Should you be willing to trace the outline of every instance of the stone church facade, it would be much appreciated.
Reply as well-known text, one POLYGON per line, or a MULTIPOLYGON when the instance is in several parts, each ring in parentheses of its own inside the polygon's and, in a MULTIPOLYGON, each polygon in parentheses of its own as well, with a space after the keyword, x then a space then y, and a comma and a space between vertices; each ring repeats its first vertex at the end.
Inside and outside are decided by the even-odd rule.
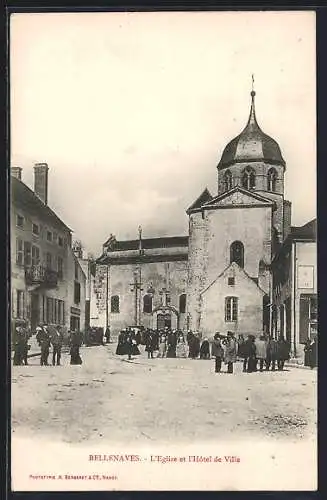
POLYGON ((272 283, 270 267, 274 255, 291 230, 291 203, 284 198, 284 178, 286 165, 277 142, 262 131, 257 122, 255 108, 255 92, 251 91, 251 110, 247 124, 241 133, 226 145, 217 168, 217 194, 212 194, 206 189, 188 209, 189 225, 189 236, 143 239, 140 232, 138 240, 117 241, 112 235, 103 246, 103 253, 97 260, 94 293, 106 297, 90 318, 94 325, 109 326, 114 334, 120 329, 130 325, 141 325, 154 328, 167 326, 172 328, 191 329, 210 336, 216 332, 232 331, 238 334, 258 334, 270 331, 271 317, 272 283))

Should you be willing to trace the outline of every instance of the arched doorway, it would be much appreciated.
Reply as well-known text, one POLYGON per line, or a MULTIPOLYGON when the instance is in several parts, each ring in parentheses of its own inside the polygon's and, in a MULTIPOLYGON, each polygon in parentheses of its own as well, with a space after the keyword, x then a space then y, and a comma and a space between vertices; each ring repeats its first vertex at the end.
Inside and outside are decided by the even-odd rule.
POLYGON ((155 308, 152 313, 153 321, 152 327, 155 329, 162 330, 166 328, 173 329, 179 329, 179 314, 177 309, 172 306, 166 306, 160 306, 155 308))
POLYGON ((157 330, 162 330, 166 328, 171 329, 171 315, 169 312, 168 314, 158 313, 157 316, 157 330))

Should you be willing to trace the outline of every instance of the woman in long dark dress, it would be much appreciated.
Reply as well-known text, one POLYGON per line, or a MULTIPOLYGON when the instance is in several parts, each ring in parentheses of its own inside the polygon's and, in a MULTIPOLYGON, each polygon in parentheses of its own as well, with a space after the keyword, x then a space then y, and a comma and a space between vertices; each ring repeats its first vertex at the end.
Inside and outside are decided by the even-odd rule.
POLYGON ((132 355, 140 355, 140 349, 139 351, 135 333, 131 331, 129 331, 128 333, 127 331, 125 342, 126 340, 126 352, 128 356, 129 361, 132 357, 132 355))
POLYGON ((304 365, 311 368, 312 369, 317 365, 316 352, 316 342, 310 339, 307 339, 304 349, 304 365))
POLYGON ((210 347, 209 342, 207 338, 204 338, 200 348, 200 359, 210 359, 210 347))
POLYGON ((119 333, 118 338, 118 342, 116 350, 116 355, 124 355, 128 354, 128 352, 126 344, 126 332, 123 330, 119 333))
POLYGON ((73 365, 81 365, 82 363, 82 359, 81 359, 79 350, 81 345, 82 345, 82 338, 79 332, 72 332, 70 336, 70 353, 71 357, 70 364, 73 365))
POLYGON ((177 340, 175 332, 169 332, 167 342, 167 353, 166 357, 169 358, 176 358, 176 352, 177 340))

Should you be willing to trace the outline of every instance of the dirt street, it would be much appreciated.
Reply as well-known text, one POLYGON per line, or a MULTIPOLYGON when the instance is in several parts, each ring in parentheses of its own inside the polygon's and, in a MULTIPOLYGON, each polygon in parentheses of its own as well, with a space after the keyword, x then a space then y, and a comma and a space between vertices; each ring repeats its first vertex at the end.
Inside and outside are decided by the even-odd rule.
POLYGON ((248 437, 260 438, 264 436, 279 439, 297 440, 310 435, 314 430, 316 419, 316 371, 293 368, 280 372, 242 374, 241 363, 237 363, 234 375, 214 373, 214 361, 182 359, 158 359, 148 360, 142 348, 142 354, 130 361, 114 355, 115 345, 82 348, 83 366, 70 366, 68 353, 63 355, 63 367, 39 367, 39 358, 31 358, 29 367, 12 367, 12 430, 16 435, 53 437, 67 443, 85 443, 89 440, 96 441, 162 441, 167 442, 220 439, 235 440, 248 437))

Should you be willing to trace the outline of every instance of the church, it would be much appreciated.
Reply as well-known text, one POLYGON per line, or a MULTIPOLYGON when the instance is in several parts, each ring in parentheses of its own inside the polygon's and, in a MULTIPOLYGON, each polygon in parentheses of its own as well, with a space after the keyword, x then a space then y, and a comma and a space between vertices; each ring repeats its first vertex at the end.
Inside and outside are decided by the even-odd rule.
POLYGON ((91 324, 109 327, 113 335, 126 326, 140 325, 156 329, 165 327, 197 331, 203 336, 212 335, 217 331, 225 333, 229 330, 242 335, 270 333, 272 318, 272 286, 271 263, 276 252, 291 231, 291 203, 284 198, 284 180, 286 165, 279 146, 275 140, 263 132, 257 121, 255 106, 255 91, 252 90, 249 116, 245 127, 224 149, 217 167, 217 193, 211 193, 206 188, 187 210, 189 221, 189 235, 185 236, 143 238, 139 227, 139 237, 134 240, 117 241, 112 234, 103 245, 103 253, 97 260, 93 285, 94 303, 91 307, 91 324))

